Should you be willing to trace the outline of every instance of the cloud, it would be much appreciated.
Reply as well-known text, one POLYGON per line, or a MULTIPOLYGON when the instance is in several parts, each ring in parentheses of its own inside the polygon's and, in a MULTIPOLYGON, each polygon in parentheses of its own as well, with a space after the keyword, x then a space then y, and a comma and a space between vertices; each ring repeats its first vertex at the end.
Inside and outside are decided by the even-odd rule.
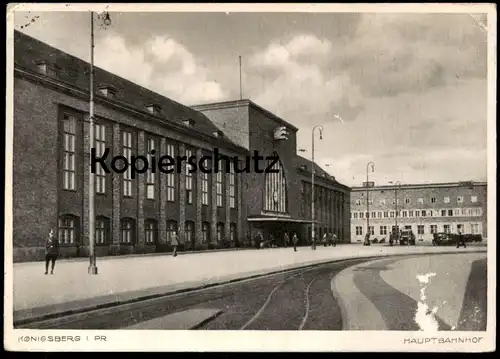
POLYGON ((222 100, 226 95, 218 83, 210 79, 210 72, 197 64, 194 54, 173 39, 166 36, 158 36, 150 37, 142 47, 128 45, 123 37, 115 33, 109 33, 102 38, 97 46, 102 46, 106 49, 106 56, 98 57, 97 65, 107 70, 182 103, 214 102, 222 100))
POLYGON ((347 74, 341 71, 330 74, 324 69, 324 65, 332 55, 332 44, 329 40, 308 34, 301 34, 291 38, 286 42, 273 41, 264 49, 256 52, 249 58, 249 66, 246 70, 247 85, 250 95, 256 102, 295 123, 308 122, 312 119, 323 122, 326 115, 332 117, 337 113, 341 114, 343 119, 348 121, 354 118, 362 108, 362 102, 360 98, 360 91, 353 83, 347 74))

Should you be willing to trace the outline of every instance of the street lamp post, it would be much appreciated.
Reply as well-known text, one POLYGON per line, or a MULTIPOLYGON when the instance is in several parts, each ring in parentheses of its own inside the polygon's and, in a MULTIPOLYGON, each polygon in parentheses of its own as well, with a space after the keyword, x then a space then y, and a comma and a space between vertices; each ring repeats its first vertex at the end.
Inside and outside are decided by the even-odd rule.
POLYGON ((374 172, 375 164, 372 162, 368 162, 366 168, 366 193, 367 209, 367 213, 366 217, 367 223, 367 229, 368 239, 371 234, 370 231, 369 220, 370 216, 369 207, 369 169, 371 165, 372 172, 374 172))
POLYGON ((398 181, 395 184, 395 229, 397 236, 398 240, 399 238, 399 233, 397 221, 398 219, 398 191, 402 182, 398 181))
POLYGON ((312 222, 312 226, 311 228, 313 249, 315 249, 315 222, 314 224, 315 218, 315 198, 314 183, 315 173, 314 150, 314 144, 315 136, 314 138, 315 130, 319 129, 320 139, 322 139, 323 127, 322 125, 317 125, 313 127, 312 132, 312 167, 311 184, 312 182, 311 191, 311 209, 312 211, 311 216, 312 222))
MULTIPOLYGON (((92 170, 89 169, 89 256, 90 264, 88 270, 89 274, 95 275, 99 272, 96 265, 95 246, 95 175, 92 170)), ((90 22, 91 29, 90 64, 90 84, 89 123, 89 157, 91 152, 94 145, 95 130, 94 113, 94 13, 92 10, 90 22)))

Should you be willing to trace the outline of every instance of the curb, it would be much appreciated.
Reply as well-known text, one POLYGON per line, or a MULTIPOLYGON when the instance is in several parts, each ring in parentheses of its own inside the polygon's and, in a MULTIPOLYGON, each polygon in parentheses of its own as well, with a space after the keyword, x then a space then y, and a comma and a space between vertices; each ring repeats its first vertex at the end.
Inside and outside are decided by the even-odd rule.
MULTIPOLYGON (((196 291, 228 284, 240 282, 248 280, 255 279, 277 274, 291 272, 297 270, 309 268, 331 263, 346 261, 381 259, 389 257, 398 257, 413 256, 430 255, 457 254, 457 252, 452 250, 438 253, 385 254, 374 256, 365 256, 333 260, 325 260, 317 262, 307 262, 300 265, 287 268, 259 273, 217 282, 198 285, 160 293, 138 296, 137 297, 123 300, 117 300, 95 305, 90 305, 79 308, 60 311, 32 317, 25 318, 17 320, 13 319, 14 330, 16 326, 23 326, 47 320, 60 318, 72 315, 75 315, 102 309, 107 309, 124 305, 131 304, 173 295, 196 291)), ((488 253, 484 251, 478 250, 476 251, 461 252, 464 253, 488 253)), ((147 288, 144 292, 148 292, 147 288)))

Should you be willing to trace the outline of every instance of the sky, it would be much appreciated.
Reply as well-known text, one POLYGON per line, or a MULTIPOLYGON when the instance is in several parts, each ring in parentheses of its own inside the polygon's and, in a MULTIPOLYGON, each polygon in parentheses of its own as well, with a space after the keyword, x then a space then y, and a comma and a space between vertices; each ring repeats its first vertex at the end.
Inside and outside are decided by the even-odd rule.
MULTIPOLYGON (((191 105, 240 99, 239 56, 242 57, 242 95, 298 127, 297 144, 299 154, 307 158, 311 156, 311 128, 323 124, 323 140, 316 134, 315 161, 345 185, 360 186, 366 179, 367 162, 375 162, 374 171, 369 173, 369 180, 381 185, 398 181, 406 184, 473 180, 487 181, 487 34, 482 26, 486 24, 486 14, 366 13, 266 13, 184 12, 128 13, 110 12, 111 25, 106 27, 96 19, 95 38, 95 61, 96 65, 186 105, 191 105)), ((16 29, 89 62, 90 17, 88 12, 15 12, 16 29)))

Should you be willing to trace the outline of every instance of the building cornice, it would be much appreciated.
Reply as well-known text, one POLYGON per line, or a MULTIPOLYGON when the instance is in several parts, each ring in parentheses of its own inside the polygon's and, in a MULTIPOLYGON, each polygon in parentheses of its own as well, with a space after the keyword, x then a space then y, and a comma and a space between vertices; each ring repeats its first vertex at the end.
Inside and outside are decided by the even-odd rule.
MULTIPOLYGON (((219 145, 223 148, 239 153, 248 153, 248 151, 244 148, 228 142, 222 141, 214 136, 210 136, 194 128, 186 128, 167 119, 156 116, 145 111, 139 110, 121 101, 114 99, 110 99, 103 97, 96 93, 94 100, 96 104, 100 104, 121 112, 140 118, 175 131, 180 134, 190 137, 194 136, 198 139, 203 140, 214 145, 219 145)), ((90 96, 89 91, 74 86, 74 85, 52 78, 37 74, 30 70, 15 65, 14 72, 15 77, 17 77, 59 92, 87 102, 90 96)))
MULTIPOLYGON (((434 183, 418 184, 385 185, 371 187, 368 187, 369 191, 386 190, 405 189, 414 189, 437 188, 464 187, 487 186, 487 182, 461 181, 463 182, 434 183)), ((352 192, 366 192, 367 188, 364 186, 357 186, 355 187, 351 187, 352 192)))

